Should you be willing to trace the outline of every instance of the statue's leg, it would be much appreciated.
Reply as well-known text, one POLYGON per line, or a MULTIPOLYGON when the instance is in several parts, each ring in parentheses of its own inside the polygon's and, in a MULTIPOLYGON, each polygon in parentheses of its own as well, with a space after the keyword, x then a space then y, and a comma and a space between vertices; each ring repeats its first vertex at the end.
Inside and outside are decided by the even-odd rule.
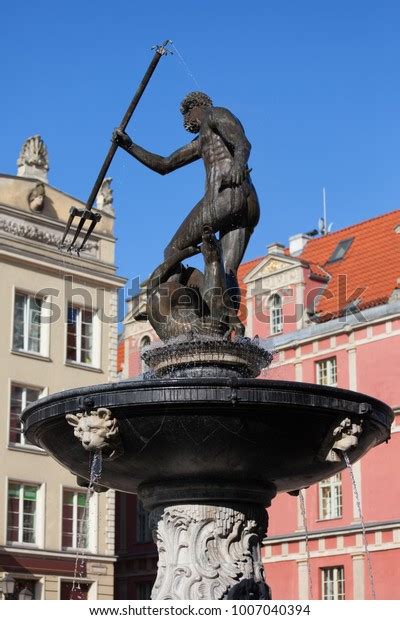
POLYGON ((237 333, 244 334, 244 328, 236 315, 240 305, 240 291, 237 276, 237 270, 242 260, 253 230, 252 228, 242 227, 233 230, 229 230, 221 234, 221 241, 226 279, 227 287, 229 295, 229 300, 231 304, 231 309, 229 313, 231 326, 235 328, 237 333))
POLYGON ((164 257, 167 258, 174 254, 178 251, 191 246, 198 246, 202 241, 204 225, 209 225, 214 233, 216 233, 224 228, 229 229, 231 197, 229 189, 218 194, 214 204, 210 207, 210 202, 213 198, 208 190, 205 195, 195 206, 182 223, 166 248, 164 252, 164 257))
POLYGON ((210 316, 215 323, 219 323, 224 319, 226 312, 224 305, 224 295, 226 288, 226 280, 222 257, 221 246, 210 226, 207 225, 203 227, 203 242, 201 246, 201 250, 204 258, 204 279, 200 290, 203 300, 208 308, 210 316))
POLYGON ((239 266, 242 260, 250 238, 253 229, 242 227, 231 230, 221 232, 221 242, 223 254, 224 267, 229 287, 232 288, 238 287, 237 272, 239 266))
POLYGON ((201 243, 203 231, 204 199, 201 199, 195 206, 182 223, 164 250, 164 258, 166 259, 183 249, 192 246, 196 246, 201 243))

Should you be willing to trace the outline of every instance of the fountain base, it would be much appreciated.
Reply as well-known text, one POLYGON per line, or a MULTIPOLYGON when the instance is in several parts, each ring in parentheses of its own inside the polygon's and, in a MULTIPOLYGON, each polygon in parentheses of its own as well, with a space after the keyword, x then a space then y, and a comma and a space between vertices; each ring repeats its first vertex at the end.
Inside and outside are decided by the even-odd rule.
POLYGON ((152 600, 176 600, 271 599, 270 591, 265 582, 260 546, 266 530, 267 514, 262 506, 247 504, 233 506, 202 504, 178 504, 157 508, 151 512, 150 521, 159 556, 157 577, 152 594, 152 600))
POLYGON ((274 487, 266 487, 253 483, 231 483, 202 481, 179 480, 169 482, 145 484, 140 485, 138 494, 146 509, 150 509, 150 524, 159 553, 158 572, 152 595, 154 600, 206 600, 237 599, 270 600, 270 588, 266 585, 261 554, 261 544, 267 531, 268 517, 265 506, 269 506, 276 492, 274 487))
POLYGON ((152 375, 156 377, 169 377, 178 378, 191 377, 257 377, 263 368, 269 366, 273 357, 272 353, 262 348, 248 338, 239 338, 233 341, 219 337, 202 337, 197 335, 195 339, 187 337, 171 340, 166 344, 162 344, 149 348, 142 353, 142 358, 150 370, 152 375))

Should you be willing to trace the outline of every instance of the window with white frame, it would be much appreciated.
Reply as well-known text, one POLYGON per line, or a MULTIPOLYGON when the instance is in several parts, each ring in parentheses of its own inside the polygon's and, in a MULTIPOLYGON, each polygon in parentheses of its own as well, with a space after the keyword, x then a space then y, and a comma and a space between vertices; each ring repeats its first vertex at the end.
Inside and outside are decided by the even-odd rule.
POLYGON ((322 600, 345 600, 345 591, 344 568, 343 566, 338 566, 336 567, 322 568, 321 570, 322 600))
POLYGON ((77 580, 61 580, 60 585, 60 600, 87 600, 89 597, 92 583, 84 582, 77 580))
POLYGON ((270 299, 270 310, 271 332, 273 334, 277 334, 283 331, 283 321, 282 300, 279 294, 274 294, 270 299))
POLYGON ((68 305, 67 340, 67 360, 73 362, 90 365, 94 365, 94 339, 93 335, 94 317, 94 313, 90 310, 68 305))
POLYGON ((20 416, 25 407, 40 398, 43 392, 42 388, 37 388, 18 385, 13 383, 11 384, 10 405, 10 421, 9 440, 10 444, 22 446, 27 445, 32 445, 25 437, 22 431, 22 426, 20 416))
MULTIPOLYGON (((151 344, 151 340, 149 336, 146 335, 141 339, 139 349, 140 347, 140 354, 142 354, 143 350, 151 344)), ((144 373, 149 370, 148 366, 147 365, 143 359, 141 359, 141 367, 142 373, 144 373)))
POLYGON ((342 485, 341 474, 337 472, 337 474, 327 479, 322 480, 319 484, 319 519, 333 519, 342 517, 342 485))
POLYGON ((21 483, 9 482, 8 489, 7 533, 7 543, 13 544, 37 544, 38 534, 37 528, 38 498, 39 487, 36 485, 21 483))
POLYGON ((321 385, 333 386, 337 386, 337 362, 336 357, 326 359, 316 362, 316 375, 317 383, 321 385))
POLYGON ((13 350, 41 354, 43 353, 42 338, 42 306, 43 300, 32 295, 17 292, 15 295, 14 310, 13 343, 13 350))
POLYGON ((87 549, 89 545, 89 532, 88 521, 89 511, 86 505, 87 501, 87 493, 78 491, 65 489, 63 491, 62 533, 62 547, 64 550, 71 549, 87 549))

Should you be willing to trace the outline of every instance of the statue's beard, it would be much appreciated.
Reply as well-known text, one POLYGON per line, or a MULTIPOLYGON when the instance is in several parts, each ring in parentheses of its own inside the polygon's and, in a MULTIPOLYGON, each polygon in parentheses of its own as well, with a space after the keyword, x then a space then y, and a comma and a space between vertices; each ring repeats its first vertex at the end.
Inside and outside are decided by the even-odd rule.
POLYGON ((192 120, 186 120, 185 118, 184 123, 184 127, 188 132, 193 133, 198 133, 200 129, 200 124, 198 121, 192 120))

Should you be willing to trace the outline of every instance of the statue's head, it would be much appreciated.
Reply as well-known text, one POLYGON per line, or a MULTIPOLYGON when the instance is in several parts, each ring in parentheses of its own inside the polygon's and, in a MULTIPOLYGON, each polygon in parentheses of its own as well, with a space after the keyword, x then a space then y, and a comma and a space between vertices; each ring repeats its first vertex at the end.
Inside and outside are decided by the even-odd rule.
POLYGON ((200 92, 191 92, 185 97, 181 103, 180 110, 184 117, 184 126, 186 130, 192 133, 198 133, 203 115, 203 110, 212 106, 212 101, 210 97, 204 93, 200 92))

